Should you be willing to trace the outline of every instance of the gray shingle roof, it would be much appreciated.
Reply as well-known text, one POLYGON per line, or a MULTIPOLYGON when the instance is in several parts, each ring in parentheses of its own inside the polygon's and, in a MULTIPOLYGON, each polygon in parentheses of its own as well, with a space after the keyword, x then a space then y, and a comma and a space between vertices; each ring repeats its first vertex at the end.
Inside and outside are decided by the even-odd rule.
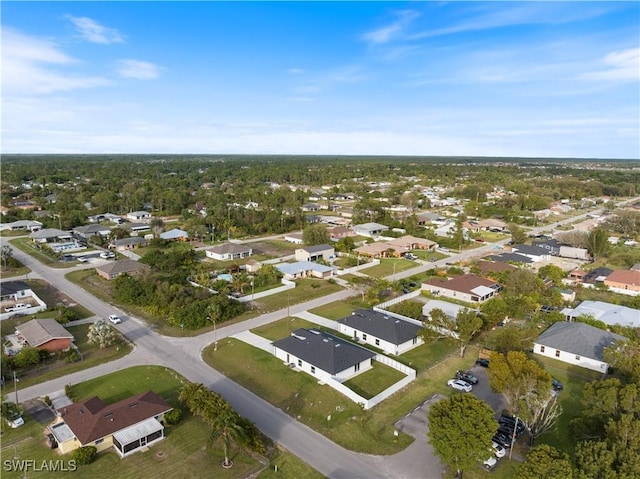
POLYGON ((0 296, 6 296, 17 293, 21 291, 32 289, 26 282, 22 281, 7 281, 1 283, 0 288, 1 291, 0 296))
POLYGON ((546 347, 557 349, 584 357, 593 359, 603 361, 603 352, 606 347, 611 345, 617 340, 626 340, 626 337, 596 328, 587 324, 578 322, 557 322, 542 333, 535 342, 546 347))
POLYGON ((399 345, 416 337, 419 330, 422 329, 421 326, 374 311, 362 309, 357 309, 350 316, 340 319, 338 322, 346 325, 375 337, 389 342, 395 345, 399 345))
POLYGON ((300 329, 293 331, 291 336, 271 343, 276 347, 322 370, 334 375, 376 355, 374 352, 324 332, 314 329, 300 329))
POLYGON ((329 250, 333 250, 334 248, 333 246, 326 244, 322 244, 318 245, 306 246, 302 248, 300 249, 302 249, 308 253, 312 254, 314 253, 323 252, 329 250))

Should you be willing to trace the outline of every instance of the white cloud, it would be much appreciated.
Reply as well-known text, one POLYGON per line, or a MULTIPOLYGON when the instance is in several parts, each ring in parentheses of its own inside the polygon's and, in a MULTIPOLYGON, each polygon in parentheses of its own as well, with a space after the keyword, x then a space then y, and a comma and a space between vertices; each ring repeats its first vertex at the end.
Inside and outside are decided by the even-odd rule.
POLYGON ((583 74, 581 78, 592 80, 630 81, 636 81, 640 80, 640 48, 631 48, 629 49, 612 52, 606 55, 601 62, 603 68, 583 74))
POLYGON ((89 42, 102 44, 121 43, 125 41, 123 35, 115 29, 109 28, 102 25, 90 18, 86 17, 75 17, 67 14, 67 17, 75 27, 80 37, 89 42))
POLYGON ((119 61, 119 65, 118 72, 121 77, 145 80, 155 79, 159 77, 162 68, 150 62, 132 59, 124 59, 119 61))
POLYGON ((300 68, 295 68, 295 67, 287 70, 287 73, 293 75, 299 75, 305 73, 305 70, 304 70, 300 68))
POLYGON ((64 53, 56 44, 48 40, 23 34, 9 28, 5 28, 2 35, 2 75, 3 93, 5 97, 10 94, 44 94, 53 92, 95 87, 108 84, 110 80, 97 76, 75 75, 59 69, 72 67, 80 62, 64 53))
POLYGON ((363 40, 369 43, 376 44, 384 44, 398 37, 406 28, 411 22, 420 16, 419 12, 412 10, 404 10, 395 12, 397 19, 389 25, 380 28, 366 33, 362 36, 363 40))

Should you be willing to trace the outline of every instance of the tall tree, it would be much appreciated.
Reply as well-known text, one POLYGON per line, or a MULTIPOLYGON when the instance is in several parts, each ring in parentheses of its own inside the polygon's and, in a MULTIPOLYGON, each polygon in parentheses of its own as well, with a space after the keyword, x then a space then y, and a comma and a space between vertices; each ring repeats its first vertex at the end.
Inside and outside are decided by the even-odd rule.
POLYGON ((552 429, 555 425, 557 419, 562 412, 562 408, 556 397, 550 389, 541 391, 537 391, 527 396, 523 399, 523 403, 520 409, 520 417, 525 425, 529 433, 529 445, 533 445, 537 437, 552 429))
POLYGON ((432 405, 428 415, 429 425, 428 438, 436 453, 444 463, 457 471, 458 478, 461 478, 464 470, 476 467, 478 463, 487 459, 488 451, 492 437, 498 426, 494 416, 494 410, 483 401, 470 394, 454 393, 450 398, 439 401, 432 405))
POLYGON ((460 352, 460 357, 463 357, 466 348, 474 337, 479 333, 483 325, 483 321, 475 311, 466 308, 460 311, 455 318, 448 317, 442 310, 436 308, 430 312, 430 321, 424 322, 425 326, 420 334, 426 342, 431 342, 444 337, 451 337, 458 347, 460 352))
POLYGON ((312 224, 303 229, 303 240, 305 245, 310 246, 324 244, 330 244, 330 239, 327 227, 321 224, 312 224))
POLYGON ((521 244, 525 243, 527 239, 527 235, 525 231, 519 226, 514 223, 510 223, 508 226, 508 229, 511 235, 512 242, 515 244, 521 244))
POLYGON ((517 474, 517 479, 570 479, 573 473, 570 460, 568 455, 548 445, 538 445, 530 450, 525 461, 519 468, 517 474))
POLYGON ((623 375, 628 382, 640 384, 640 341, 618 341, 605 349, 603 354, 604 358, 618 373, 623 375))
POLYGON ((13 249, 11 246, 7 245, 2 245, 0 248, 0 257, 6 271, 9 262, 13 256, 13 249))
POLYGON ((608 233, 603 227, 595 227, 587 236, 587 249, 594 261, 596 261, 607 254, 610 244, 608 241, 608 233))
POLYGON ((506 355, 498 353, 491 353, 491 365, 488 371, 490 387, 495 391, 503 394, 508 408, 512 414, 520 416, 525 405, 524 400, 528 397, 537 393, 551 390, 551 376, 534 361, 528 358, 524 352, 518 351, 510 351, 506 355))

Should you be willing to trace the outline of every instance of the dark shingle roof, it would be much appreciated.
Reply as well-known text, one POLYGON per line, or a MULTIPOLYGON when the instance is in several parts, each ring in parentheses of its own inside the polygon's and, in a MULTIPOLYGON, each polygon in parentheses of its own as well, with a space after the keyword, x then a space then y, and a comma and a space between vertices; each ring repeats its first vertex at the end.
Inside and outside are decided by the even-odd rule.
POLYGON ((107 406, 97 395, 85 401, 73 404, 64 408, 60 412, 64 421, 83 445, 104 437, 145 420, 156 416, 172 409, 161 397, 152 391, 148 391, 125 399, 107 406))
POLYGON ((306 246, 300 249, 302 249, 308 253, 312 254, 329 250, 333 250, 334 248, 333 246, 326 244, 319 244, 321 245, 306 246))
POLYGON ((271 343, 276 347, 318 368, 331 374, 336 374, 376 355, 374 352, 346 341, 330 334, 314 329, 301 329, 294 330, 291 336, 271 343))
POLYGON ((0 288, 1 292, 0 296, 6 296, 17 293, 21 291, 32 289, 26 282, 22 281, 7 281, 1 283, 0 288))
POLYGON ((533 246, 521 244, 517 244, 512 246, 512 250, 521 254, 527 254, 531 255, 540 256, 548 255, 548 251, 541 247, 537 246, 533 246))
POLYGON ((535 342, 544 346, 560 350, 581 356, 602 361, 603 359, 603 350, 612 344, 617 340, 626 340, 626 337, 596 328, 587 324, 578 322, 561 322, 554 323, 554 324, 542 333, 535 342))
POLYGON ((339 320, 338 322, 346 325, 375 337, 389 342, 395 345, 399 345, 416 337, 419 330, 422 329, 421 326, 374 311, 362 309, 357 309, 349 316, 339 320))
POLYGON ((525 263, 529 264, 533 262, 533 260, 523 254, 504 252, 506 253, 501 253, 497 255, 489 256, 488 259, 495 261, 506 263, 508 262, 525 263))

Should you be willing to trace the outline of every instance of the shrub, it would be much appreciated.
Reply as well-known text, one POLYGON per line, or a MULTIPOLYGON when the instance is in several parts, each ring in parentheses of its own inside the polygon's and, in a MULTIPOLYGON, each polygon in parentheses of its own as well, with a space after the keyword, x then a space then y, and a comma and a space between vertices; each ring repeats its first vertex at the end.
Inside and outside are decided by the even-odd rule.
POLYGON ((76 464, 81 465, 87 465, 92 463, 97 455, 97 451, 96 447, 92 446, 85 446, 77 449, 73 452, 72 458, 76 464))
POLYGON ((164 420, 165 420, 167 424, 172 425, 178 424, 182 417, 182 413, 181 409, 177 408, 175 408, 170 411, 164 414, 164 420))
POLYGON ((43 402, 49 407, 53 406, 52 405, 52 401, 48 395, 43 397, 43 402))
POLYGON ((66 384, 68 385, 65 385, 65 392, 66 396, 74 402, 77 400, 75 392, 73 390, 71 385, 70 384, 66 384))

